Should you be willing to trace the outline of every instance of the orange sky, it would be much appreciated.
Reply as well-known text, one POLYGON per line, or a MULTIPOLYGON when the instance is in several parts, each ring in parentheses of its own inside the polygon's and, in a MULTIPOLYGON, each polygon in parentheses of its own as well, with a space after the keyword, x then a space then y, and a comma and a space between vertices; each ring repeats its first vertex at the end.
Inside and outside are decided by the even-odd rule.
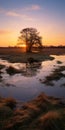
MULTIPOLYGON (((60 33, 58 34, 53 32, 52 34, 52 32, 48 32, 48 31, 43 33, 42 29, 40 34, 42 37, 42 41, 43 45, 49 46, 50 45, 57 45, 55 46, 61 45, 65 45, 65 36, 64 35, 60 33)), ((18 37, 20 34, 18 29, 18 32, 13 31, 15 32, 11 31, 10 32, 6 30, 6 31, 1 34, 0 35, 0 46, 16 46, 16 45, 18 41, 18 37)))
POLYGON ((15 46, 17 44, 18 36, 20 36, 20 32, 23 28, 30 27, 36 28, 40 33, 40 34, 42 37, 42 41, 43 45, 48 45, 46 46, 53 45, 65 45, 65 2, 61 0, 42 0, 38 1, 33 0, 33 1, 28 0, 26 3, 26 1, 16 0, 16 3, 12 1, 14 0, 9 1, 8 0, 5 2, 0 1, 0 46, 15 46))

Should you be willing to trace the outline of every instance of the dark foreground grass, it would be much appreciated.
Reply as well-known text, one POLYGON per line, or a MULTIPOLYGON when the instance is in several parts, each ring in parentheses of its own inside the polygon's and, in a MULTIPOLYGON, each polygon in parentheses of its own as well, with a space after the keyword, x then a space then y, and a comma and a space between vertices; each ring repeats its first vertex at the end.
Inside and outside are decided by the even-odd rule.
POLYGON ((11 100, 11 99, 1 98, 0 96, 0 130, 30 130, 28 129, 33 130, 65 130, 65 102, 60 99, 52 97, 47 96, 43 93, 40 95, 35 99, 22 105, 21 108, 12 109, 9 104, 8 106, 7 103, 8 101, 8 105, 10 100, 10 103, 14 102, 15 105, 14 99, 11 100))

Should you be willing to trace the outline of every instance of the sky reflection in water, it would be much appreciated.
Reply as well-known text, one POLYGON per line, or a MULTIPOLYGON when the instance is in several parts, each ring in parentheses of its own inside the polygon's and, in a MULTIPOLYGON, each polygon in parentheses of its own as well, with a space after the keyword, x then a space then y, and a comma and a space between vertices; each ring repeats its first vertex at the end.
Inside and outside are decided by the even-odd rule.
MULTIPOLYGON (((42 92, 46 92, 45 93, 52 96, 65 98, 65 87, 64 87, 61 85, 65 83, 65 78, 62 78, 56 82, 57 81, 54 81, 54 85, 53 87, 51 86, 46 86, 46 85, 41 83, 40 80, 41 79, 45 79, 46 76, 50 74, 53 70, 53 69, 64 65, 65 67, 65 55, 63 56, 53 56, 56 58, 52 61, 45 61, 41 63, 35 64, 32 66, 28 64, 22 63, 10 63, 7 61, 0 59, 0 64, 5 65, 5 68, 4 68, 0 71, 4 72, 0 75, 2 75, 2 82, 0 82, 0 95, 6 97, 13 97, 24 102, 25 101, 26 101, 30 100, 34 98, 42 92), (16 68, 16 69, 20 69, 21 71, 21 73, 13 75, 12 76, 6 73, 6 68, 10 66, 12 66, 16 68), (59 64, 57 63, 57 61, 61 61, 63 63, 59 64)), ((65 72, 65 71, 63 72, 64 74, 65 72)))

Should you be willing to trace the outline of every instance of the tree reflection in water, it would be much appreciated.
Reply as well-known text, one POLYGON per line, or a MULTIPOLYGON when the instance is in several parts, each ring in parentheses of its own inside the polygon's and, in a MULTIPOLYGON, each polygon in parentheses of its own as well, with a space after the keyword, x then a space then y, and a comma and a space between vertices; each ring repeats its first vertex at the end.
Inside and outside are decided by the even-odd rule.
POLYGON ((4 86, 7 87, 5 86, 9 87, 10 86, 15 87, 16 85, 12 82, 13 83, 9 82, 10 80, 10 79, 13 75, 15 78, 16 73, 18 78, 18 76, 30 77, 33 77, 37 75, 37 72, 38 74, 40 70, 42 66, 41 67, 42 62, 39 62, 35 61, 31 63, 28 61, 26 62, 28 63, 16 63, 12 64, 14 63, 10 64, 8 65, 10 66, 7 66, 5 65, 4 69, 1 69, 0 70, 0 84, 3 88, 4 86), (11 77, 9 77, 10 75, 11 77), (1 71, 2 70, 2 73, 1 71), (7 77, 9 78, 6 78, 7 77))
POLYGON ((41 68, 41 62, 35 62, 31 63, 27 62, 26 65, 26 66, 21 72, 23 76, 29 77, 36 76, 39 71, 41 68))
POLYGON ((7 67, 6 67, 6 69, 5 69, 7 74, 11 76, 14 76, 16 74, 18 75, 18 74, 21 74, 22 76, 25 76, 25 77, 32 77, 32 76, 36 76, 40 69, 41 69, 41 64, 43 63, 36 60, 33 61, 32 60, 28 60, 27 63, 14 63, 14 64, 12 64, 7 67), (32 62, 31 62, 32 61, 32 62))

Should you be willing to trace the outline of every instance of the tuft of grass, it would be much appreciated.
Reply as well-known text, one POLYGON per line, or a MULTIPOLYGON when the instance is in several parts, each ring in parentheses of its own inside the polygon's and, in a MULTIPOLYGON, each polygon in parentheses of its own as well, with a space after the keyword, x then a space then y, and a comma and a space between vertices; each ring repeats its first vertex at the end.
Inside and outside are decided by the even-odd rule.
POLYGON ((6 103, 4 104, 12 109, 14 109, 16 107, 16 103, 17 103, 15 99, 11 98, 5 98, 4 102, 6 103))
POLYGON ((45 80, 40 80, 40 82, 45 84, 48 85, 53 86, 53 84, 54 86, 53 81, 57 81, 61 79, 63 77, 65 77, 65 74, 64 74, 61 72, 65 70, 65 66, 60 66, 60 67, 55 69, 49 76, 46 76, 45 80))
POLYGON ((4 68, 6 66, 1 64, 0 65, 0 70, 4 68))
POLYGON ((61 86, 61 87, 65 87, 65 83, 64 82, 61 86))
POLYGON ((12 115, 13 117, 13 112, 9 107, 0 105, 0 121, 1 121, 5 120, 6 122, 6 119, 11 117, 12 115))
POLYGON ((0 82, 2 82, 2 75, 1 75, 3 72, 1 70, 2 69, 6 66, 4 65, 2 65, 0 64, 0 82))
POLYGON ((65 70, 65 66, 60 66, 60 67, 55 69, 55 71, 60 72, 64 71, 65 70))
POLYGON ((30 130, 28 129, 33 130, 65 130, 65 104, 62 100, 58 98, 50 97, 46 95, 43 93, 41 94, 36 98, 31 101, 28 102, 23 104, 21 108, 12 109, 8 106, 6 106, 7 101, 8 102, 6 98, 0 98, 0 109, 1 107, 0 111, 1 115, 0 120, 1 118, 0 123, 0 129, 3 130, 30 130))
POLYGON ((50 111, 48 112, 44 115, 41 116, 38 123, 40 123, 38 125, 40 126, 38 127, 42 129, 40 130, 44 129, 45 130, 59 130, 64 129, 62 125, 61 120, 62 119, 61 116, 58 111, 50 111))
POLYGON ((20 71, 12 66, 9 66, 6 70, 6 71, 9 75, 13 75, 17 73, 20 73, 20 71))
POLYGON ((57 64, 62 64, 62 62, 61 61, 57 61, 57 64))
POLYGON ((0 82, 2 82, 2 76, 0 74, 0 82))

